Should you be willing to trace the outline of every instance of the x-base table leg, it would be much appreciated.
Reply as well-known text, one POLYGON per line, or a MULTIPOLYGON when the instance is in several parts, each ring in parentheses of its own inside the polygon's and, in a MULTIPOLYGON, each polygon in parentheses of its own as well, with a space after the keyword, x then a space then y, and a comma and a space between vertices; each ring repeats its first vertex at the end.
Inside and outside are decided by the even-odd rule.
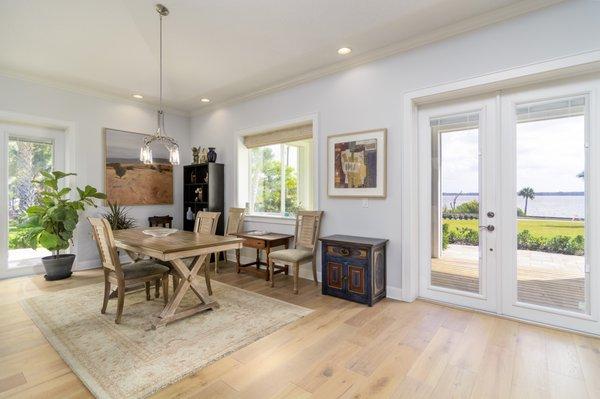
MULTIPOLYGON (((157 318, 153 320, 152 325, 154 329, 179 319, 207 310, 219 308, 219 304, 215 301, 208 302, 201 293, 201 286, 196 278, 208 255, 201 255, 194 258, 189 269, 181 259, 173 259, 170 262, 175 270, 179 275, 180 281, 175 291, 174 295, 170 298, 168 303, 157 318), (178 312, 176 312, 186 292, 191 289, 200 300, 200 304, 178 312)), ((207 286, 209 286, 209 276, 206 272, 207 286)))

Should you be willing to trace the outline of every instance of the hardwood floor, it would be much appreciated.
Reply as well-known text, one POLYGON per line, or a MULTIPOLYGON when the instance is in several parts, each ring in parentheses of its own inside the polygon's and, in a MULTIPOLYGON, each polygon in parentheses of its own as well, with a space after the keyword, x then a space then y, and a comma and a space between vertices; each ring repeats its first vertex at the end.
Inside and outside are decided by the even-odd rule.
MULTIPOLYGON (((270 288, 266 282, 250 275, 233 273, 233 264, 227 264, 215 278, 222 282, 315 309, 312 314, 218 361, 158 393, 155 397, 252 398, 568 398, 600 398, 600 340, 516 322, 478 313, 460 310, 420 301, 411 304, 386 299, 372 308, 321 295, 311 281, 301 279, 299 295, 292 295, 290 276, 277 276, 276 288, 270 288)), ((0 377, 0 397, 80 398, 91 395, 53 349, 18 304, 21 298, 103 281, 99 270, 76 273, 71 279, 49 283, 39 276, 0 281, 0 377)))

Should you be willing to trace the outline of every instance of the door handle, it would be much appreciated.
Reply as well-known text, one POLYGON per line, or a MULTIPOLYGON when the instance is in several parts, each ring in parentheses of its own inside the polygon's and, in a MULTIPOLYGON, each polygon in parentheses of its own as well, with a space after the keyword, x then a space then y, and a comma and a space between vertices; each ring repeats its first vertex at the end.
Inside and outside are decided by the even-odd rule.
POLYGON ((480 229, 484 229, 484 228, 491 232, 493 232, 495 230, 495 226, 490 224, 488 225, 483 225, 479 226, 480 229))

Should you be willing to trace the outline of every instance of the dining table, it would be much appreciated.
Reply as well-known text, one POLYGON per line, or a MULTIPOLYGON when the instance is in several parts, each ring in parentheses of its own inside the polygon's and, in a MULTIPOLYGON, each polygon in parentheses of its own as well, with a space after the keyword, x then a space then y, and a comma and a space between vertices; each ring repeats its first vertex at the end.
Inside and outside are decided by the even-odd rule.
POLYGON ((134 261, 144 256, 148 256, 170 264, 172 273, 178 277, 179 281, 173 295, 169 295, 169 300, 160 313, 151 322, 153 329, 164 326, 168 323, 205 311, 218 308, 219 304, 212 296, 209 269, 205 258, 211 254, 231 250, 239 250, 242 246, 243 239, 231 236, 223 236, 185 231, 178 231, 163 237, 155 237, 144 233, 149 228, 132 228, 113 231, 116 247, 125 251, 134 261), (177 311, 185 294, 190 290, 199 298, 200 304, 177 311), (209 295, 206 297, 202 294, 199 276, 202 267, 204 271, 204 277, 209 295), (183 260, 187 258, 191 259, 189 266, 183 260))

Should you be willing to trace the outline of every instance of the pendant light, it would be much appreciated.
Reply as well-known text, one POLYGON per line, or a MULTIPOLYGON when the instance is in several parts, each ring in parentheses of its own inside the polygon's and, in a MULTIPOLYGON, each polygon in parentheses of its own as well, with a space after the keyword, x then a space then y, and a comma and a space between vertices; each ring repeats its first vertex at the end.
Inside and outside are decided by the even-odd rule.
POLYGON ((160 52, 159 71, 159 108, 157 112, 157 129, 155 134, 144 139, 144 144, 141 148, 140 153, 140 160, 145 164, 153 164, 153 158, 151 146, 154 142, 160 143, 166 147, 169 152, 169 162, 174 165, 179 165, 180 161, 179 156, 179 147, 176 141, 172 138, 165 135, 164 118, 164 114, 162 98, 162 61, 163 55, 162 51, 163 47, 162 42, 162 19, 169 14, 169 10, 162 4, 157 4, 155 8, 159 15, 160 21, 160 52))

